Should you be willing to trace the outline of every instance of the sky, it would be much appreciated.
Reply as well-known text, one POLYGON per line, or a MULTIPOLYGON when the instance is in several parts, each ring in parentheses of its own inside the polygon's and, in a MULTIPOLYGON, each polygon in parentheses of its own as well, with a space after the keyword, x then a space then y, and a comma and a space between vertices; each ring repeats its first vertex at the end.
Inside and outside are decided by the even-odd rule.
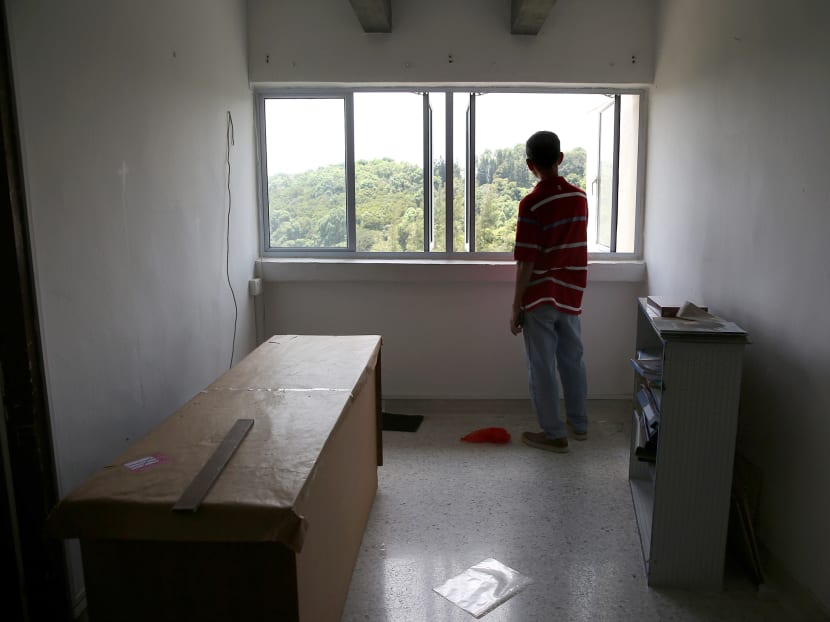
MULTIPOLYGON (((523 143, 534 132, 542 129, 554 131, 560 136, 563 152, 578 146, 587 147, 596 142, 597 112, 613 100, 602 94, 545 94, 489 93, 476 97, 476 151, 509 147, 523 143)), ((304 172, 324 165, 343 162, 345 138, 342 99, 267 99, 265 107, 268 174, 304 172)), ((354 94, 355 156, 357 160, 387 157, 419 164, 423 161, 422 96, 412 93, 386 93, 358 93, 354 94)), ((443 156, 445 101, 444 93, 434 93, 429 96, 433 114, 433 158, 443 156)), ((469 99, 469 94, 455 94, 454 99, 454 160, 463 158, 465 140, 465 112, 469 99)))

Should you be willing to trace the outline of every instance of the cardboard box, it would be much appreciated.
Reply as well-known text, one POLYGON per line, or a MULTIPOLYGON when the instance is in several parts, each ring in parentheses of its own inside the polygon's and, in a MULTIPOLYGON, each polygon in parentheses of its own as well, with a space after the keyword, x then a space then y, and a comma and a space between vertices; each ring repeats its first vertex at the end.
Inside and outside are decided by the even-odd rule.
POLYGON ((50 528, 57 537, 81 539, 90 622, 165 620, 256 620, 319 622, 340 620, 354 565, 377 486, 377 466, 382 460, 380 436, 380 337, 275 336, 270 339, 62 501, 50 517, 50 528), (254 419, 253 426, 195 513, 172 512, 172 507, 239 417, 254 419))

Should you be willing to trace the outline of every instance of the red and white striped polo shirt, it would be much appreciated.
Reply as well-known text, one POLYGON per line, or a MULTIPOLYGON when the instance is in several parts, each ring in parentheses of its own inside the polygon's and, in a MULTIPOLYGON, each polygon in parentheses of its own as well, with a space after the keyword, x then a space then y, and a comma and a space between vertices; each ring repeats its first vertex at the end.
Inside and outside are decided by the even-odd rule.
POLYGON ((587 227, 588 211, 585 191, 567 182, 562 176, 540 181, 530 193, 519 202, 514 260, 534 263, 533 273, 522 299, 522 307, 527 310, 543 304, 553 304, 559 311, 577 315, 581 313, 582 299, 587 280, 587 227))

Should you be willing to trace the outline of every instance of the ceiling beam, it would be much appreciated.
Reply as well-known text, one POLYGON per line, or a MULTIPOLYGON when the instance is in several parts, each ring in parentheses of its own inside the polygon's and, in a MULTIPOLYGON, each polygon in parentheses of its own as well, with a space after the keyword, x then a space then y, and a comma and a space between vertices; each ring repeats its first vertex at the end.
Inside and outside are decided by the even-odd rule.
POLYGON ((392 31, 391 16, 391 0, 349 0, 358 19, 365 33, 389 33, 392 31))
POLYGON ((534 35, 538 34, 556 0, 511 0, 511 34, 515 34, 534 35))

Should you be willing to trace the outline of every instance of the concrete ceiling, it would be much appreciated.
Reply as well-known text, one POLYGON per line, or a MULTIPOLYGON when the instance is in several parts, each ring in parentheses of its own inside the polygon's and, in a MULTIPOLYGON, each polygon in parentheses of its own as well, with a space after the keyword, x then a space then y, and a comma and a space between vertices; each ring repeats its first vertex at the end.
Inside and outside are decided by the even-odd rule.
POLYGON ((511 34, 537 35, 540 30, 556 0, 511 0, 511 34))
POLYGON ((391 0, 349 0, 363 28, 366 33, 390 33, 392 30, 391 15, 391 0))
MULTIPOLYGON (((538 34, 556 0, 510 0, 511 5, 510 34, 533 35, 538 34)), ((360 23, 365 33, 390 33, 392 29, 391 8, 391 0, 349 0, 360 23)))

